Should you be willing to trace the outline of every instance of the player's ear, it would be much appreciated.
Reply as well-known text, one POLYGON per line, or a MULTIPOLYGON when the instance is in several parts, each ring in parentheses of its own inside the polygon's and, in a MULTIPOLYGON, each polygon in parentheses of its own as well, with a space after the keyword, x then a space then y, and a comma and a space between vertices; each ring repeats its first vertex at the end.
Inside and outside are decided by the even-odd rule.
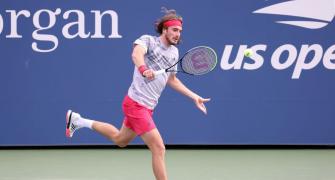
POLYGON ((162 30, 162 34, 166 34, 168 28, 167 27, 163 27, 162 30))

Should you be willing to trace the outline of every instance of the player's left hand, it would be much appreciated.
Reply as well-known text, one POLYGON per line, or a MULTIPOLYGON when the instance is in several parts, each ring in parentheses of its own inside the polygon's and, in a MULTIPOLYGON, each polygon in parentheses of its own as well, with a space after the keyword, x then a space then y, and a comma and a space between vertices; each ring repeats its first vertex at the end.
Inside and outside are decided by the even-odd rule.
POLYGON ((210 98, 207 98, 205 99, 201 97, 198 97, 194 99, 194 102, 199 110, 200 110, 205 114, 207 114, 207 110, 205 104, 203 104, 207 102, 210 101, 210 98))

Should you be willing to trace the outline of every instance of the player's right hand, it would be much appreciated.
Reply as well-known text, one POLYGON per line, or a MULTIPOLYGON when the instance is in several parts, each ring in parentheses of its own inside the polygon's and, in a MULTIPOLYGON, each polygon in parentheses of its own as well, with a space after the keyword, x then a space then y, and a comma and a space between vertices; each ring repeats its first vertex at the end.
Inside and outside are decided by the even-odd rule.
POLYGON ((143 73, 143 76, 149 80, 153 80, 155 78, 154 73, 155 72, 151 69, 147 69, 149 70, 145 70, 143 73))

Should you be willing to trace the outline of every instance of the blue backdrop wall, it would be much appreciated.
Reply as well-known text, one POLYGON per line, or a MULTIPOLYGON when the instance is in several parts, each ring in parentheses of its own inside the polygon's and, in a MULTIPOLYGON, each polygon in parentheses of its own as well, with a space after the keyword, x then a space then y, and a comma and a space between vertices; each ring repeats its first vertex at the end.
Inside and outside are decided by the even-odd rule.
MULTIPOLYGON (((183 41, 179 48, 181 54, 198 45, 206 45, 215 49, 218 55, 218 67, 207 76, 195 77, 179 74, 179 78, 191 89, 203 96, 213 99, 207 104, 208 115, 202 114, 194 105, 192 101, 169 88, 165 90, 155 111, 154 118, 166 144, 335 144, 335 83, 335 46, 334 25, 335 5, 334 0, 301 0, 285 1, 273 0, 269 1, 257 0, 247 1, 243 0, 169 1, 120 1, 110 0, 88 1, 81 0, 67 1, 12 1, 6 0, 1 2, 0 11, 0 122, 0 146, 35 145, 112 144, 108 140, 88 129, 83 129, 70 140, 65 137, 65 115, 68 108, 77 111, 86 117, 112 123, 120 128, 123 118, 121 104, 130 84, 133 71, 133 65, 130 57, 134 40, 143 34, 155 35, 153 23, 162 14, 159 9, 163 6, 176 9, 184 18, 183 41), (244 48, 252 48, 256 54, 250 58, 243 57, 244 48)), ((132 144, 142 144, 139 138, 132 144)))

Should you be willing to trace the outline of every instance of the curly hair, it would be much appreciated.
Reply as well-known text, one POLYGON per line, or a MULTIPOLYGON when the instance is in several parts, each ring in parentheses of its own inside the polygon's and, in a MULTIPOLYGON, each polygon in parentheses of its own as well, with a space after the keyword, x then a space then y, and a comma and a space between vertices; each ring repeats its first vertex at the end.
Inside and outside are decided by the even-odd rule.
POLYGON ((181 16, 177 14, 176 10, 172 9, 168 10, 167 8, 163 7, 161 8, 161 12, 165 13, 165 15, 157 20, 155 23, 155 29, 157 33, 162 34, 164 26, 164 24, 166 21, 173 20, 173 19, 180 20, 182 23, 182 18, 181 16))

